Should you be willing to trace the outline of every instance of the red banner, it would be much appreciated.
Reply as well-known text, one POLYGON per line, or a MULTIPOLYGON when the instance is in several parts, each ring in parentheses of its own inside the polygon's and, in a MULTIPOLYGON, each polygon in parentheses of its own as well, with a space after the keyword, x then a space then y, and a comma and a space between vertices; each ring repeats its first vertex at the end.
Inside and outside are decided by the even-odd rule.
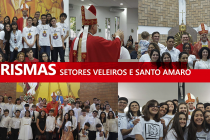
MULTIPOLYGON (((158 69, 154 69, 150 67, 145 68, 141 69, 142 63, 135 62, 131 62, 95 63, 73 63, 67 62, 63 63, 0 63, 0 76, 1 74, 0 82, 210 82, 210 78, 207 77, 210 72, 210 70, 202 70, 180 69, 164 69, 162 68, 158 69)), ((178 65, 178 63, 174 63, 174 65, 178 65)))

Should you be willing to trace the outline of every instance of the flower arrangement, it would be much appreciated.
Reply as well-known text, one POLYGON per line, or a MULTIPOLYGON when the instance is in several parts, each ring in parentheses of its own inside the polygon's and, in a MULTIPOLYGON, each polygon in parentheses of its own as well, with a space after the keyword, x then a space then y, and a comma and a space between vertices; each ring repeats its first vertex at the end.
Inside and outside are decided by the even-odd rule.
POLYGON ((28 101, 28 98, 31 97, 33 101, 35 99, 34 96, 29 93, 28 94, 26 93, 24 97, 24 101, 28 101))

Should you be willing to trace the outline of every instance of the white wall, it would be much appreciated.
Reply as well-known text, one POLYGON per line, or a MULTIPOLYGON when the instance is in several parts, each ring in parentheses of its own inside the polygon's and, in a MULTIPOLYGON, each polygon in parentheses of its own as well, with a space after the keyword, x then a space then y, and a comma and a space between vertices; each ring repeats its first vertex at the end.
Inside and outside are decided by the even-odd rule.
MULTIPOLYGON (((115 16, 121 17, 120 18, 120 29, 124 31, 126 41, 128 36, 127 31, 127 8, 122 12, 110 12, 109 9, 111 8, 103 7, 96 7, 97 11, 97 13, 96 15, 98 20, 99 28, 100 30, 101 28, 101 33, 98 32, 96 35, 96 36, 100 36, 105 38, 105 18, 110 18, 111 20, 111 34, 115 33, 115 16)), ((81 7, 79 6, 74 5, 72 10, 69 10, 69 16, 72 17, 76 17, 76 29, 81 29, 82 24, 81 17, 81 7)), ((78 35, 78 30, 77 33, 78 35)), ((86 8, 88 8, 87 6, 86 8)))
MULTIPOLYGON (((64 0, 64 13, 67 13, 67 20, 66 18, 65 22, 69 27, 70 25, 70 17, 68 16, 69 10, 69 1, 68 0, 64 0)), ((69 42, 68 40, 66 44, 65 55, 68 56, 69 56, 69 42)))
MULTIPOLYGON (((178 83, 118 83, 118 93, 120 97, 127 97, 129 101, 129 102, 134 101, 134 100, 139 102, 141 107, 142 106, 145 105, 148 100, 154 99, 158 101, 159 102, 163 102, 167 100, 177 99, 178 97, 178 83)), ((198 97, 200 102, 207 103, 205 102, 210 102, 210 83, 185 83, 185 94, 190 93, 191 93, 196 97, 198 97)))
POLYGON ((132 35, 134 42, 138 42, 137 30, 138 26, 138 8, 128 8, 127 11, 127 36, 125 36, 125 40, 128 40, 129 36, 132 35), (134 31, 132 34, 131 29, 135 30, 134 31))

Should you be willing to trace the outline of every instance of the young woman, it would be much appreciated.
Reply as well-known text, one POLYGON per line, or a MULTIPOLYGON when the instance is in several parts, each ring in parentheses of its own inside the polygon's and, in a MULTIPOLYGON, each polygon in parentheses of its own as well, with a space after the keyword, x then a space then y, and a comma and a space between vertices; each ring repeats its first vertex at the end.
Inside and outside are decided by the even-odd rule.
POLYGON ((150 62, 152 63, 142 63, 144 64, 140 67, 143 69, 158 69, 159 68, 161 64, 160 63, 160 54, 159 50, 153 49, 150 54, 150 60, 151 58, 150 62))
POLYGON ((169 107, 167 103, 165 102, 161 103, 160 102, 160 107, 159 111, 161 122, 161 123, 163 126, 163 131, 164 137, 166 135, 167 131, 167 126, 169 122, 168 123, 168 119, 165 118, 164 120, 164 116, 168 113, 169 109, 169 107))
POLYGON ((104 109, 104 104, 102 102, 100 105, 100 110, 103 111, 104 111, 105 107, 104 109))
POLYGON ((47 101, 46 98, 43 98, 43 105, 47 105, 47 101))
POLYGON ((60 140, 58 139, 61 138, 62 134, 62 130, 63 116, 63 111, 64 110, 60 109, 58 111, 57 117, 56 115, 55 121, 56 127, 55 128, 56 136, 56 140, 60 140))
MULTIPOLYGON (((166 101, 166 103, 167 103, 169 108, 168 111, 168 112, 163 118, 168 124, 174 116, 174 115, 176 112, 176 106, 174 102, 170 100, 166 101)), ((167 123, 166 126, 168 125, 167 123)))
POLYGON ((39 24, 38 20, 35 16, 32 21, 33 21, 32 26, 33 26, 37 27, 39 24))
POLYGON ((202 47, 198 53, 198 54, 200 58, 200 60, 198 61, 196 61, 195 66, 194 70, 195 69, 210 69, 210 58, 209 60, 210 53, 210 49, 206 47, 202 47))
POLYGON ((205 123, 205 129, 209 131, 210 129, 210 111, 208 110, 207 109, 204 113, 205 123))
POLYGON ((133 39, 131 35, 130 34, 128 41, 130 41, 132 44, 133 46, 133 39))
POLYGON ((70 118, 72 118, 72 125, 73 129, 72 127, 73 131, 73 137, 75 138, 77 135, 77 129, 76 131, 77 127, 77 120, 75 116, 74 110, 69 110, 68 115, 69 113, 70 118))
POLYGON ((52 17, 50 13, 48 13, 47 16, 47 20, 46 24, 50 24, 48 25, 51 26, 51 19, 52 17))
POLYGON ((13 17, 12 22, 17 22, 18 18, 17 17, 13 17))
POLYGON ((108 140, 117 140, 118 136, 118 121, 117 117, 116 119, 114 114, 113 111, 109 111, 107 119, 107 128, 108 126, 109 135, 108 140))
POLYGON ((8 16, 7 15, 4 19, 4 25, 9 24, 10 24, 10 17, 8 16))
POLYGON ((106 113, 105 112, 101 112, 100 117, 99 118, 103 126, 105 135, 105 139, 103 140, 106 140, 108 137, 108 129, 107 124, 108 126, 106 119, 106 113))
POLYGON ((8 59, 8 57, 10 53, 10 46, 9 42, 10 38, 11 28, 9 23, 6 23, 4 27, 5 37, 5 46, 6 56, 5 57, 7 61, 8 59))
MULTIPOLYGON (((187 127, 190 123, 190 119, 191 117, 189 114, 188 116, 189 112, 188 107, 186 103, 180 103, 177 108, 177 112, 183 112, 185 114, 186 118, 186 125, 187 127)), ((174 119, 175 118, 171 119, 171 120, 168 125, 167 127, 167 131, 169 131, 171 129, 174 119)))
POLYGON ((20 51, 17 55, 17 57, 15 61, 13 62, 25 62, 25 53, 21 52, 20 51))
POLYGON ((188 53, 184 52, 181 52, 179 55, 179 63, 176 64, 178 64, 177 67, 177 68, 182 69, 190 69, 190 68, 188 64, 188 57, 189 57, 188 53))
POLYGON ((162 55, 161 60, 162 64, 161 62, 161 67, 158 69, 172 69, 175 67, 172 65, 172 61, 170 53, 166 52, 165 51, 162 55))
POLYGON ((187 119, 185 113, 181 112, 178 112, 174 117, 174 119, 172 127, 168 133, 167 134, 165 138, 165 140, 184 140, 184 134, 186 126, 187 119))
POLYGON ((27 110, 25 112, 25 118, 24 116, 21 120, 21 125, 18 139, 23 140, 28 140, 33 139, 33 135, 31 125, 31 121, 32 121, 30 116, 30 112, 31 111, 27 110))
POLYGON ((37 131, 38 139, 40 140, 44 139, 42 138, 45 137, 46 133, 45 135, 46 125, 46 113, 43 109, 40 113, 40 114, 37 119, 36 126, 37 124, 37 131))
POLYGON ((49 57, 47 53, 43 52, 40 56, 40 58, 39 62, 52 62, 49 57))
POLYGON ((196 56, 191 54, 190 55, 191 49, 191 47, 189 43, 184 43, 183 46, 183 52, 187 52, 189 56, 188 57, 188 64, 191 70, 192 69, 193 69, 195 64, 196 58, 196 56))
POLYGON ((63 131, 62 129, 63 133, 61 139, 62 140, 74 140, 73 133, 72 135, 73 128, 72 130, 73 126, 72 123, 72 119, 67 112, 64 117, 64 120, 62 126, 63 131))
POLYGON ((20 112, 25 108, 22 106, 20 98, 17 98, 14 105, 13 106, 12 110, 13 114, 14 117, 16 115, 14 113, 17 111, 15 110, 20 110, 20 112))
POLYGON ((192 114, 191 119, 191 121, 187 129, 185 136, 184 135, 185 140, 201 140, 199 139, 205 140, 209 140, 210 138, 210 133, 207 132, 209 131, 206 131, 204 123, 204 118, 202 110, 198 109, 195 109, 192 114))
POLYGON ((18 30, 17 24, 16 22, 12 22, 11 26, 12 28, 12 29, 9 42, 10 44, 10 53, 11 51, 10 56, 10 62, 13 62, 17 56, 18 52, 20 52, 21 51, 23 47, 22 42, 22 34, 20 30, 18 30))
POLYGON ((163 125, 161 123, 159 112, 159 105, 157 101, 155 100, 152 100, 148 101, 143 112, 143 115, 144 116, 140 117, 140 123, 136 123, 138 124, 134 127, 133 132, 135 135, 136 140, 142 140, 142 138, 146 140, 147 139, 153 139, 162 140, 163 138, 163 125), (153 130, 150 129, 153 128, 153 130), (154 130, 156 131, 153 131, 154 130))
MULTIPOLYGON (((127 129, 132 129, 136 124, 134 123, 135 119, 136 121, 140 121, 139 117, 141 116, 140 110, 140 106, 138 102, 134 101, 133 101, 129 104, 128 111, 126 114, 128 121, 128 125, 127 129)), ((129 134, 126 136, 125 137, 126 140, 128 139, 129 140, 133 140, 135 139, 135 135, 131 135, 129 134)))
POLYGON ((0 62, 5 62, 5 59, 3 53, 0 52, 0 62))
POLYGON ((140 57, 139 62, 150 62, 151 61, 150 54, 153 49, 160 50, 159 46, 155 43, 150 43, 148 49, 148 53, 141 56, 141 59, 140 57))

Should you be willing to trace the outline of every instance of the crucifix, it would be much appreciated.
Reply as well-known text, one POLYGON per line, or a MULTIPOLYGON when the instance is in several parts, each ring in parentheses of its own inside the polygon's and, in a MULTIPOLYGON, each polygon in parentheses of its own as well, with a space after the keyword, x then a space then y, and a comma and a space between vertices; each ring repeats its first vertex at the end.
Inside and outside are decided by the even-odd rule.
POLYGON ((186 12, 183 12, 183 9, 182 12, 179 13, 182 13, 182 23, 180 24, 184 24, 183 19, 183 13, 184 13, 186 12))
POLYGON ((184 102, 185 102, 185 83, 178 83, 178 101, 179 103, 184 102))

